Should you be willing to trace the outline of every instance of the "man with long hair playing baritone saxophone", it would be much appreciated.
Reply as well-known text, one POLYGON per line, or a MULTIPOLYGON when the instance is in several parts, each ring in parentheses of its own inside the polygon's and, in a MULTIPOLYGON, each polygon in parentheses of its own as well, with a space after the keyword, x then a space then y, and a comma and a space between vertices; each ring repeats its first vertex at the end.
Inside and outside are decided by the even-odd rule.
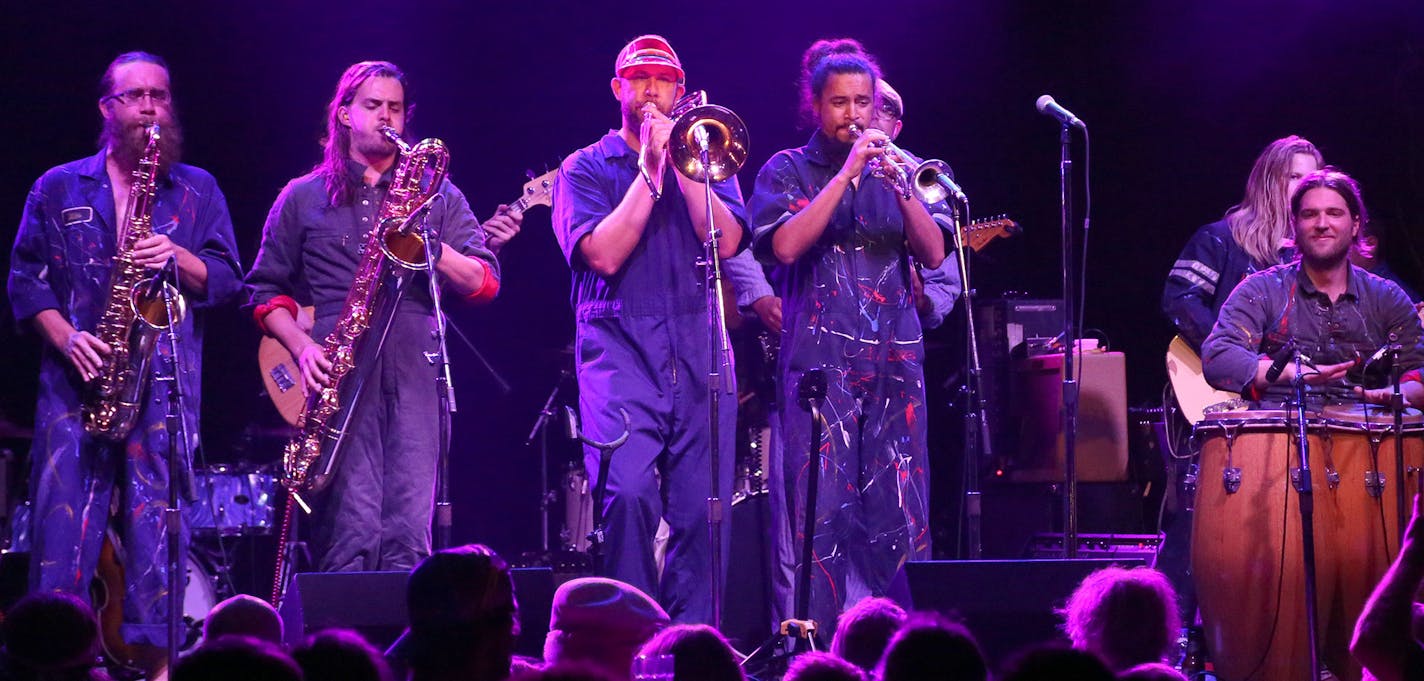
MULTIPOLYGON (((328 107, 323 159, 309 173, 293 180, 279 194, 264 225, 260 249, 247 280, 253 317, 264 332, 278 339, 298 362, 304 391, 318 391, 330 383, 333 358, 325 355, 322 343, 342 319, 349 289, 364 257, 384 257, 365 248, 397 169, 401 151, 381 130, 387 126, 404 136, 414 106, 407 98, 405 73, 387 61, 365 61, 350 66, 341 77, 328 107), (307 329, 297 322, 298 305, 314 305, 314 327, 307 329)), ((433 305, 423 271, 406 280, 401 296, 386 296, 386 308, 375 310, 363 344, 357 346, 354 372, 365 379, 358 401, 341 407, 351 411, 329 488, 316 500, 313 539, 319 571, 408 570, 430 553, 432 513, 440 437, 439 400, 435 367, 424 354, 436 352, 433 305), (382 330, 388 317, 391 321, 384 343, 371 342, 382 330)), ((426 220, 438 239, 435 270, 448 289, 478 302, 491 300, 499 288, 498 267, 463 193, 445 178, 426 220)))
POLYGON ((30 576, 31 590, 64 591, 87 598, 105 536, 114 495, 118 494, 117 535, 122 544, 127 584, 123 604, 123 638, 130 643, 162 647, 166 640, 167 555, 162 514, 168 506, 169 401, 165 384, 153 382, 174 370, 168 344, 160 341, 145 366, 136 363, 139 347, 115 347, 101 339, 111 287, 135 267, 158 271, 173 256, 187 313, 178 326, 179 356, 189 452, 197 443, 204 316, 208 309, 231 300, 241 289, 241 272, 228 208, 211 174, 181 162, 181 137, 166 63, 154 54, 131 52, 117 56, 101 77, 98 107, 104 123, 98 154, 49 169, 31 188, 13 249, 8 291, 15 318, 44 341, 32 458, 33 543, 30 576), (124 408, 132 417, 94 435, 86 431, 82 413, 91 413, 85 390, 116 369, 117 359, 128 354, 139 401, 124 408), (158 125, 158 144, 150 146, 149 127, 158 125), (156 152, 156 173, 148 179, 156 152))
MULTIPOLYGON (((603 549, 607 574, 655 596, 675 622, 712 622, 711 547, 706 521, 711 469, 708 380, 712 333, 708 319, 703 272, 695 265, 704 252, 708 206, 704 186, 675 171, 667 158, 673 104, 684 92, 684 72, 677 54, 662 36, 646 35, 627 43, 616 59, 611 93, 620 102, 620 127, 566 158, 554 189, 554 230, 572 270, 576 329, 576 362, 583 427, 594 440, 613 441, 625 430, 620 410, 628 413, 632 433, 612 457, 604 506, 607 542, 603 549), (652 543, 661 518, 671 527, 664 570, 658 573, 652 543)), ((723 259, 734 254, 742 242, 744 217, 741 193, 734 177, 713 184, 712 217, 720 233, 719 252, 723 259)), ((736 400, 721 399, 719 413, 720 490, 731 494, 736 400)), ((598 451, 588 446, 584 454, 591 480, 597 479, 598 451)), ((731 523, 722 523, 723 561, 731 523)))

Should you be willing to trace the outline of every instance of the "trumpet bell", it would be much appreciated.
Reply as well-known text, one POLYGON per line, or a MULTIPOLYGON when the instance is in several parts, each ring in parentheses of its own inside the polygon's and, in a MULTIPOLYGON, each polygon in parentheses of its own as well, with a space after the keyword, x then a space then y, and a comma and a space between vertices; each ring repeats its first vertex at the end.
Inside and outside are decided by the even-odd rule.
POLYGON ((925 160, 914 169, 912 190, 915 196, 922 202, 929 204, 939 203, 947 199, 951 193, 939 181, 940 176, 949 176, 950 172, 947 164, 937 159, 925 160))
POLYGON ((698 182, 721 181, 732 177, 747 161, 749 140, 746 127, 738 115, 723 106, 704 104, 692 108, 676 118, 669 142, 670 155, 676 169, 688 178, 698 182), (703 167, 698 136, 706 135, 708 155, 707 168, 703 167))

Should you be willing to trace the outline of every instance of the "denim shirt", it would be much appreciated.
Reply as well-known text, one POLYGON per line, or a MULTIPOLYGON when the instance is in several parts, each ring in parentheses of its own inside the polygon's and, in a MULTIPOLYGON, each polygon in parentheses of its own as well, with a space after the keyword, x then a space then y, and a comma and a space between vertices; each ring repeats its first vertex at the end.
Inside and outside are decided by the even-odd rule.
MULTIPOLYGON (((394 165, 372 187, 364 183, 365 166, 348 159, 346 169, 352 197, 348 205, 332 206, 322 177, 313 172, 293 180, 280 192, 264 224, 261 247, 247 281, 249 289, 248 310, 281 295, 289 295, 302 305, 314 305, 316 322, 312 337, 320 342, 334 327, 336 316, 341 312, 367 242, 394 173, 394 165)), ((442 241, 460 253, 481 260, 489 275, 498 279, 500 266, 485 244, 485 235, 474 216, 463 193, 447 177, 438 191, 445 198, 435 203, 427 219, 442 241)), ((429 316, 432 306, 423 275, 408 282, 399 311, 429 316)))
MULTIPOLYGON (((1420 320, 1406 295, 1397 285, 1354 266, 1349 266, 1346 291, 1333 302, 1315 287, 1298 262, 1266 269, 1244 279, 1225 302, 1215 326, 1203 346, 1204 373, 1209 383, 1222 390, 1249 393, 1262 357, 1275 357, 1293 338, 1303 354, 1315 365, 1333 364, 1359 358, 1368 359, 1395 334, 1402 348, 1401 365, 1406 372, 1424 365, 1420 320)), ((1355 400, 1351 387, 1382 388, 1389 377, 1382 361, 1365 368, 1363 361, 1341 380, 1325 386, 1308 386, 1308 391, 1327 402, 1355 400)), ((1263 402, 1276 403, 1289 401, 1292 387, 1284 381, 1269 386, 1261 397, 1263 402)))
MULTIPOLYGON (((7 290, 16 322, 26 322, 45 309, 55 309, 78 330, 94 331, 104 312, 107 301, 118 226, 113 190, 106 168, 107 149, 95 155, 53 168, 38 179, 29 192, 12 252, 7 290)), ((240 290, 242 276, 233 229, 225 198, 210 173, 190 165, 176 164, 158 178, 151 225, 155 234, 164 234, 203 261, 207 269, 206 291, 202 295, 183 290, 189 312, 180 326, 183 384, 191 414, 198 414, 205 311, 233 299, 240 290)), ((59 414, 47 413, 45 402, 52 397, 55 409, 77 404, 77 391, 82 382, 65 357, 46 344, 41 369, 41 406, 38 416, 40 426, 59 414)), ((163 362, 152 362, 150 371, 167 372, 163 362)))

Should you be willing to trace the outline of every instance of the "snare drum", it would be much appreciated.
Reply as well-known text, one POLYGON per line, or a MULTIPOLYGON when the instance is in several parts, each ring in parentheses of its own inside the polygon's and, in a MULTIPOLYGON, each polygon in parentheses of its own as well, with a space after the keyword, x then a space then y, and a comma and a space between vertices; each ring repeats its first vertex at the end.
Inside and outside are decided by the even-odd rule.
MULTIPOLYGON (((1285 411, 1252 410, 1207 414, 1195 433, 1202 448, 1193 527, 1192 568, 1208 644, 1221 679, 1305 679, 1308 656, 1299 497, 1292 485, 1292 472, 1298 465, 1293 414, 1285 411)), ((1398 546, 1398 526, 1394 503, 1393 478, 1394 444, 1378 411, 1354 407, 1331 407, 1307 417, 1314 509, 1318 620, 1321 627, 1321 660, 1341 679, 1359 679, 1360 671, 1347 651, 1353 627, 1365 601, 1398 546)), ((1407 417, 1406 466, 1415 471, 1424 460, 1424 420, 1417 412, 1407 417)))
POLYGON ((275 516, 274 497, 277 479, 269 469, 220 465, 194 469, 193 480, 197 498, 190 506, 190 524, 195 536, 240 536, 269 534, 272 530, 275 516))

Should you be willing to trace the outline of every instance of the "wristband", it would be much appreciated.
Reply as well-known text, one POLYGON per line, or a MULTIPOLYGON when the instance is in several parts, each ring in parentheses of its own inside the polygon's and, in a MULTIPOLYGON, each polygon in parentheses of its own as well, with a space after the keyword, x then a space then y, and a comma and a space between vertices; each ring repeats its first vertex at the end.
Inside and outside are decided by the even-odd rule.
POLYGON ((266 302, 257 306, 254 310, 253 315, 255 322, 264 335, 272 336, 265 323, 265 318, 278 309, 285 309, 296 319, 299 307, 294 299, 286 295, 278 295, 266 302))

